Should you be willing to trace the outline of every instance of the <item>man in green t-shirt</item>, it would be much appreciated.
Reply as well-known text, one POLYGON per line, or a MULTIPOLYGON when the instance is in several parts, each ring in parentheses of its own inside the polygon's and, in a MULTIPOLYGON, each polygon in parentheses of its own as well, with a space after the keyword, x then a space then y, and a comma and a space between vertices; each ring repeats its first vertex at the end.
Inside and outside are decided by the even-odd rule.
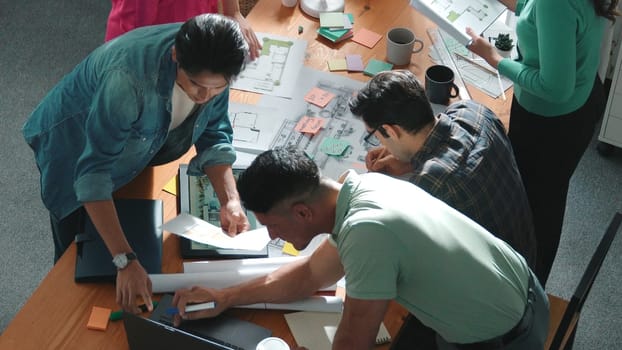
POLYGON ((285 266, 268 275, 222 290, 199 287, 177 291, 173 303, 182 311, 189 302, 216 301, 217 309, 177 315, 175 320, 215 316, 230 307, 261 302, 280 303, 294 301, 311 295, 321 288, 333 284, 345 275, 347 295, 340 324, 334 338, 333 349, 366 349, 371 348, 390 301, 395 300, 436 332, 439 349, 451 349, 468 343, 470 348, 541 349, 546 339, 549 318, 547 297, 521 255, 473 221, 415 185, 377 173, 359 175, 349 170, 337 181, 321 176, 317 165, 300 151, 288 149, 276 149, 263 152, 239 178, 238 189, 242 202, 268 230, 272 238, 278 237, 291 243, 298 249, 304 249, 316 235, 329 232, 330 236, 310 256, 285 266))

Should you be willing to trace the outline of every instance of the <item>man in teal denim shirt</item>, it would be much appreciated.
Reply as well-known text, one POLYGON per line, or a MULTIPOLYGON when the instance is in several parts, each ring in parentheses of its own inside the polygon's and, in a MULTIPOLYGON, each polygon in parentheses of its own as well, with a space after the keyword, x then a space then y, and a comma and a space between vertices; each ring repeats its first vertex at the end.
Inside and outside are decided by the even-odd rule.
POLYGON ((248 229, 248 221, 241 207, 231 168, 236 156, 232 143, 232 129, 228 116, 229 82, 243 69, 247 48, 238 24, 220 15, 200 15, 182 24, 168 24, 138 29, 107 43, 95 50, 52 89, 35 110, 23 127, 24 138, 33 150, 41 176, 42 199, 50 213, 55 242, 55 260, 59 258, 72 241, 81 215, 87 212, 113 257, 129 257, 129 263, 115 263, 119 269, 117 276, 117 302, 129 311, 138 312, 134 302, 137 295, 142 297, 147 305, 151 305, 151 284, 147 274, 138 260, 133 260, 132 251, 119 224, 111 193, 129 182, 149 165, 162 164, 178 158, 194 144, 197 154, 190 162, 189 173, 193 175, 206 174, 215 187, 222 206, 221 221, 225 230, 232 235, 248 229))

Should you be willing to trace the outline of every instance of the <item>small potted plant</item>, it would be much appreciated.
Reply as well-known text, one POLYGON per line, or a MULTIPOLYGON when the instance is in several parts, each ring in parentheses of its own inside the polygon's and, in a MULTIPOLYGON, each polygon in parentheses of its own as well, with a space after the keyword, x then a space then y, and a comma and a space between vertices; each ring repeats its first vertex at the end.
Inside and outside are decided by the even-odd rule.
POLYGON ((504 57, 510 57, 513 46, 514 48, 513 40, 508 33, 499 33, 495 40, 495 46, 500 55, 504 57))

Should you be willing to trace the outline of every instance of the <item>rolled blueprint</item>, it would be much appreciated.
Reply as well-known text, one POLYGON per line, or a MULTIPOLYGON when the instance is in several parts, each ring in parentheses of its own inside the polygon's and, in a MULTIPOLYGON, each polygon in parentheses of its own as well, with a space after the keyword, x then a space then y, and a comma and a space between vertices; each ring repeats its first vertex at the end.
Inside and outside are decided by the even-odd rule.
MULTIPOLYGON (((153 293, 169 293, 184 288, 190 288, 194 286, 201 286, 218 289, 229 287, 252 279, 258 277, 263 276, 271 272, 277 268, 272 267, 268 268, 256 268, 235 270, 203 272, 187 273, 165 274, 149 274, 151 280, 153 293)), ((336 285, 321 289, 323 291, 336 290, 336 285)))
POLYGON ((152 282, 152 289, 153 293, 162 293, 173 292, 178 289, 185 288, 189 288, 195 286, 202 286, 212 288, 221 289, 241 283, 266 274, 266 272, 260 270, 236 271, 202 272, 196 273, 157 274, 150 274, 149 276, 152 282))
POLYGON ((342 312, 343 305, 343 301, 340 297, 334 296, 313 296, 294 302, 278 304, 274 303, 260 303, 247 305, 235 306, 237 308, 266 309, 286 310, 303 311, 328 312, 342 312))
POLYGON ((302 258, 301 256, 284 256, 282 257, 256 258, 238 259, 224 260, 206 261, 184 262, 184 272, 187 273, 210 272, 233 271, 256 270, 264 271, 264 273, 269 273, 284 265, 302 258))

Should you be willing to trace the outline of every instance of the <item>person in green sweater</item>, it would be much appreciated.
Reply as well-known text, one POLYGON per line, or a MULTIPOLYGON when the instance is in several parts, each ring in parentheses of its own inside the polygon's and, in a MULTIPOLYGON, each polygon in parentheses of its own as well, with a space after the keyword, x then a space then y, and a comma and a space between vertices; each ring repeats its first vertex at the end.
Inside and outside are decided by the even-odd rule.
POLYGON ((514 94, 510 116, 509 136, 533 214, 537 245, 536 274, 542 284, 546 283, 559 245, 568 189, 569 181, 593 135, 597 124, 605 109, 606 98, 601 80, 597 75, 601 41, 607 21, 615 21, 616 9, 619 0, 575 0, 557 1, 535 0, 499 0, 518 16, 516 25, 517 45, 519 56, 516 60, 501 57, 490 43, 469 28, 465 29, 472 39, 466 48, 482 57, 502 74, 514 82, 514 94))

